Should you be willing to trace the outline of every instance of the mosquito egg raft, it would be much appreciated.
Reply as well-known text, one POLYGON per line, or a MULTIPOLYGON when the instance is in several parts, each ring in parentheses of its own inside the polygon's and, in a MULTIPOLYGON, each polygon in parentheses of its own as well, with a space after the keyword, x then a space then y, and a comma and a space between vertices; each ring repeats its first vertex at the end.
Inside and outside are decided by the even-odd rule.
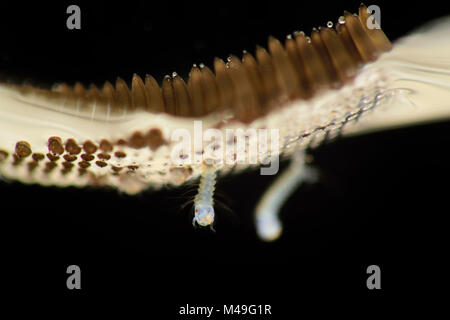
MULTIPOLYGON (((313 29, 310 36, 298 30, 281 42, 271 36, 266 49, 258 46, 253 55, 245 50, 241 58, 231 55, 225 61, 216 57, 211 66, 194 64, 186 81, 175 72, 165 77, 160 85, 150 74, 142 78, 134 73, 130 86, 119 77, 114 84, 107 82, 101 87, 76 83, 72 86, 62 83, 47 89, 18 84, 0 83, 0 175, 4 178, 49 186, 112 186, 123 192, 135 194, 147 188, 158 189, 166 185, 178 185, 202 177, 196 201, 197 212, 193 220, 200 225, 210 225, 214 222, 213 193, 217 173, 238 172, 254 163, 259 164, 270 158, 273 165, 280 158, 294 157, 293 174, 281 176, 263 197, 256 210, 257 232, 263 240, 275 240, 281 233, 281 224, 276 215, 289 193, 310 174, 301 161, 305 149, 345 134, 357 134, 386 127, 448 117, 450 48, 448 18, 426 29, 417 31, 392 45, 382 30, 368 27, 369 14, 366 7, 362 5, 357 16, 346 12, 335 24, 328 22, 326 28, 313 29), (270 141, 252 153, 253 147, 264 141, 261 130, 272 133, 270 141)), ((278 169, 262 168, 268 172, 275 174, 278 169)))

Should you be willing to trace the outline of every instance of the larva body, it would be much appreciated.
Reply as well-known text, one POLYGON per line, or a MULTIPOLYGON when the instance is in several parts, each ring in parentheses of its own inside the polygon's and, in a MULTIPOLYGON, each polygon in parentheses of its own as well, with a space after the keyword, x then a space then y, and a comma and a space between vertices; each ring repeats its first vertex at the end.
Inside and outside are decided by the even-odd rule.
POLYGON ((211 225, 211 228, 214 221, 215 214, 214 209, 214 193, 216 181, 216 170, 213 166, 209 165, 204 165, 202 174, 201 176, 197 194, 194 200, 194 213, 193 224, 197 223, 198 225, 202 226, 206 226, 211 225))

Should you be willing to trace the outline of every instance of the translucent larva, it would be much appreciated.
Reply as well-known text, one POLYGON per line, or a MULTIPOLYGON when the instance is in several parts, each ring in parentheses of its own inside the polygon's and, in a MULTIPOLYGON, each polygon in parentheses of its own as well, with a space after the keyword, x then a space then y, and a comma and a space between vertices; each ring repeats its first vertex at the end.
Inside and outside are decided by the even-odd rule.
POLYGON ((282 224, 278 217, 278 213, 283 205, 289 197, 298 187, 303 181, 313 181, 317 180, 317 173, 314 169, 307 166, 304 153, 300 151, 293 155, 290 166, 279 175, 275 181, 266 191, 258 203, 255 209, 255 220, 258 236, 265 241, 272 241, 277 239, 282 233, 282 224))
POLYGON ((216 169, 212 165, 208 165, 204 164, 203 168, 198 189, 198 192, 194 200, 194 212, 193 225, 197 224, 204 227, 209 225, 212 229, 215 217, 214 206, 214 199, 213 199, 216 181, 216 169))

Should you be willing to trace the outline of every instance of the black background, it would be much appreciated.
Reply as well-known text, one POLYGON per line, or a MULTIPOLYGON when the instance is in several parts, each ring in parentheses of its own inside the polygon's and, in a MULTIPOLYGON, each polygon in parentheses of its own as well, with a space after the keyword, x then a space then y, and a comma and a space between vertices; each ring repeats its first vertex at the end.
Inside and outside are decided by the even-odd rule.
MULTIPOLYGON (((191 207, 180 209, 196 188, 191 185, 184 188, 145 192, 135 197, 121 195, 113 190, 47 188, 0 182, 0 198, 3 277, 17 293, 13 296, 52 294, 48 308, 56 296, 76 305, 85 298, 97 299, 108 294, 116 296, 142 296, 149 315, 158 312, 168 319, 175 319, 180 306, 187 304, 272 304, 275 315, 300 315, 313 302, 320 303, 315 312, 329 311, 330 301, 340 301, 338 308, 353 310, 363 304, 369 314, 381 309, 388 302, 395 304, 404 296, 423 297, 440 287, 446 270, 442 260, 448 253, 441 227, 448 212, 450 122, 402 128, 329 143, 312 152, 321 176, 317 183, 304 185, 291 197, 281 212, 286 231, 276 243, 262 243, 256 237, 251 217, 255 204, 274 177, 260 176, 258 170, 250 170, 242 174, 224 177, 218 181, 218 190, 233 213, 218 207, 216 233, 191 228, 191 207), (82 272, 82 290, 69 292, 66 287, 66 267, 72 264, 80 265, 82 272), (382 273, 382 291, 369 291, 366 287, 366 267, 372 264, 380 265, 382 273)), ((282 1, 269 3, 238 1, 182 2, 129 1, 120 3, 94 1, 62 1, 51 3, 1 3, 0 8, 0 75, 5 80, 32 83, 45 86, 59 81, 91 83, 101 83, 119 76, 129 81, 133 73, 154 75, 158 81, 175 70, 185 78, 192 64, 202 62, 211 67, 214 56, 225 58, 231 53, 240 56, 243 49, 253 52, 256 44, 265 45, 269 34, 282 39, 290 32, 303 29, 307 34, 314 27, 336 20, 344 11, 357 12, 360 3, 353 1, 282 1), (68 30, 66 9, 69 4, 79 4, 82 14, 81 30, 68 30)), ((388 36, 394 40, 430 20, 450 12, 432 2, 373 2, 381 7, 381 24, 388 36)))

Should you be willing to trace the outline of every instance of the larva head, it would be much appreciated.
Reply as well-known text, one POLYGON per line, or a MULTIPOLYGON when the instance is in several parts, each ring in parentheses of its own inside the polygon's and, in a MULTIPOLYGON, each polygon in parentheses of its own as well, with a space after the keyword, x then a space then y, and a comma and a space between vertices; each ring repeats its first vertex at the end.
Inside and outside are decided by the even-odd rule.
POLYGON ((211 225, 214 221, 214 217, 215 215, 213 206, 209 205, 196 205, 194 211, 195 215, 194 220, 196 221, 198 225, 202 226, 206 226, 211 225))

